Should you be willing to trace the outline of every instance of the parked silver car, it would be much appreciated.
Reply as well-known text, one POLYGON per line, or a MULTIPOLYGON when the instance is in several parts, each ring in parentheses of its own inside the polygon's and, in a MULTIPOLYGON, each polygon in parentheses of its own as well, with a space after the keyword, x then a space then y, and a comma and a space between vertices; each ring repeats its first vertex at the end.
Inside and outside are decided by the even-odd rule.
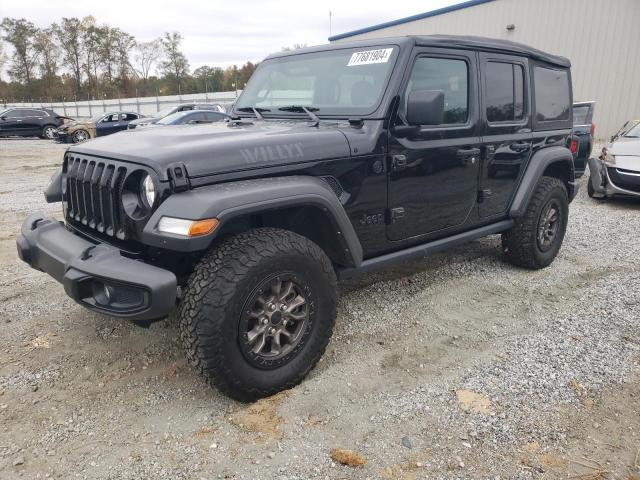
POLYGON ((609 143, 603 148, 599 157, 590 157, 589 162, 590 177, 588 184, 588 195, 593 198, 603 198, 620 195, 640 197, 640 120, 633 120, 625 123, 621 129, 611 138, 609 143))

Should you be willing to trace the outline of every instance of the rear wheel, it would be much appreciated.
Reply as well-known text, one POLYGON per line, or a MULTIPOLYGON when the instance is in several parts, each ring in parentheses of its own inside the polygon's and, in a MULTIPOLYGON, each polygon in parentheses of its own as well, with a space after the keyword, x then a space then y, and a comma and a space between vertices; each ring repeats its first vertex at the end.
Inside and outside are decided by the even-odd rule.
POLYGON ((48 139, 54 139, 55 137, 56 127, 51 125, 46 125, 43 129, 41 136, 41 138, 48 139))
POLYGON ((301 381, 321 357, 331 336, 336 315, 337 293, 336 277, 330 260, 318 246, 306 238, 284 230, 264 228, 248 231, 225 240, 201 260, 190 277, 179 315, 180 333, 189 360, 211 384, 229 396, 242 401, 251 401, 294 386, 301 381))
POLYGON ((542 177, 539 182, 524 215, 516 220, 514 227, 502 235, 502 243, 505 256, 513 264, 527 268, 538 269, 548 266, 556 257, 562 244, 566 229, 568 217, 568 196, 564 183, 558 179, 550 177, 542 177))

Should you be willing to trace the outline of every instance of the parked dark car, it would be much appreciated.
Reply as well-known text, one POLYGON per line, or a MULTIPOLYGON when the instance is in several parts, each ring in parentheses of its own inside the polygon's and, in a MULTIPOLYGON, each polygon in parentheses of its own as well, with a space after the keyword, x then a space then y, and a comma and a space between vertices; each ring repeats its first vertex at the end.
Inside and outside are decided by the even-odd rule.
POLYGON ((161 119, 178 112, 197 110, 204 110, 215 111, 225 113, 225 110, 223 106, 219 104, 197 103, 185 103, 179 105, 166 108, 160 111, 153 116, 131 122, 128 127, 130 129, 134 129, 138 127, 145 126, 157 123, 161 119))
POLYGON ((77 303, 93 311, 146 324, 178 309, 179 332, 189 362, 215 387, 237 399, 248 401, 291 388, 302 380, 320 359, 331 337, 337 313, 338 280, 415 259, 488 235, 501 234, 504 259, 525 269, 541 269, 551 265, 561 248, 569 218, 569 205, 578 190, 569 143, 572 130, 572 86, 569 60, 506 40, 436 35, 375 39, 314 47, 272 54, 257 67, 232 110, 232 120, 189 128, 151 128, 72 146, 65 153, 62 167, 45 192, 47 202, 61 202, 65 223, 37 212, 26 218, 16 244, 21 260, 54 277, 77 303))
POLYGON ((575 160, 575 170, 576 178, 581 177, 586 169, 587 163, 592 151, 595 129, 595 125, 592 120, 595 106, 595 101, 585 101, 583 102, 575 102, 573 105, 573 133, 578 142, 575 160))
POLYGON ((217 111, 203 110, 193 110, 189 111, 177 112, 163 118, 154 124, 156 126, 182 125, 191 124, 200 124, 211 123, 228 120, 231 118, 228 114, 217 111))
POLYGON ((28 137, 37 136, 44 138, 53 139, 57 128, 65 122, 66 117, 56 114, 53 110, 44 108, 8 108, 0 112, 0 136, 4 137, 9 136, 21 136, 28 137))
POLYGON ((90 120, 85 122, 77 121, 66 123, 55 131, 55 140, 62 143, 80 143, 93 138, 108 135, 119 131, 126 130, 130 122, 137 120, 144 117, 144 115, 132 112, 112 112, 96 115, 90 120))

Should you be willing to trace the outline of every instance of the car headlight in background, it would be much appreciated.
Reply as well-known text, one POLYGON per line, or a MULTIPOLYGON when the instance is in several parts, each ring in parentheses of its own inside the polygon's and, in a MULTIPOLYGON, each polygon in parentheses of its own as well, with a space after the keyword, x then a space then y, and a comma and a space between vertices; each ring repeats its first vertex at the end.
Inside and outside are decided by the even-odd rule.
POLYGON ((142 197, 145 201, 148 208, 152 208, 154 204, 156 196, 155 185, 150 175, 146 174, 143 179, 141 188, 142 192, 142 197))
POLYGON ((606 147, 603 147, 600 157, 599 157, 601 161, 610 165, 614 165, 616 164, 616 160, 615 155, 611 154, 606 147))

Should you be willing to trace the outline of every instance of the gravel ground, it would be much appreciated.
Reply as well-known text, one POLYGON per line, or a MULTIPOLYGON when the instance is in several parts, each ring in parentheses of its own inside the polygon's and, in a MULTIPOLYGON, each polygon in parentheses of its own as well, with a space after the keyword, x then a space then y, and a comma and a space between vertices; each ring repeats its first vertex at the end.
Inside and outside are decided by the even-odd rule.
POLYGON ((568 232, 558 259, 545 271, 523 271, 501 261, 499 236, 490 237, 432 257, 340 284, 342 293, 335 335, 323 359, 301 386, 251 405, 239 404, 209 389, 188 367, 179 346, 174 318, 154 324, 149 330, 87 312, 68 299, 55 281, 19 262, 15 253, 15 237, 24 216, 38 208, 59 215, 59 207, 45 205, 41 192, 60 163, 64 147, 43 140, 0 140, 0 264, 0 304, 3 311, 0 341, 0 478, 113 479, 322 479, 523 478, 639 479, 640 419, 640 291, 639 201, 627 200, 596 201, 587 198, 585 184, 571 208, 568 232))

